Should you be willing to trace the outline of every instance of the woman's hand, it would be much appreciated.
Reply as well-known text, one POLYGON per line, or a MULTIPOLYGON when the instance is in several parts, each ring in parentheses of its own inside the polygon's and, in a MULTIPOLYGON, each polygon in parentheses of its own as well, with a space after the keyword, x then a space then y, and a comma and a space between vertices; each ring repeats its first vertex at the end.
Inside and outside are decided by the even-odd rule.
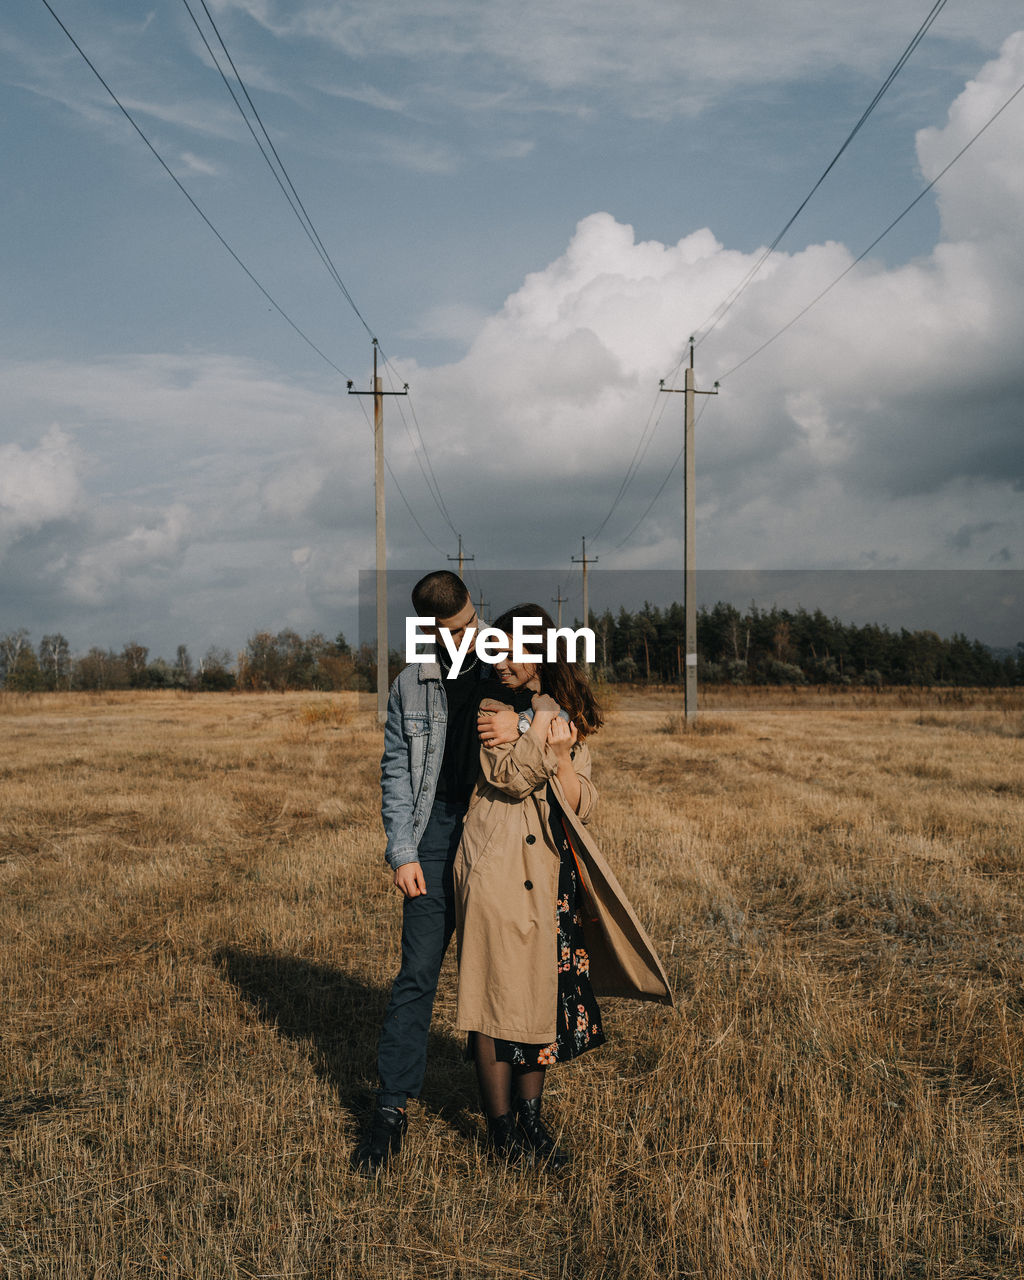
POLYGON ((536 715, 548 715, 554 717, 559 716, 560 708, 557 702, 547 694, 535 693, 532 698, 532 706, 536 715))
POLYGON ((547 740, 548 744, 558 757, 571 757, 571 752, 578 739, 578 732, 574 724, 556 716, 549 726, 547 740))
POLYGON ((560 708, 555 700, 548 695, 539 693, 534 693, 531 700, 534 714, 528 734, 532 736, 536 744, 542 749, 548 740, 548 733, 550 725, 554 719, 558 717, 560 708))

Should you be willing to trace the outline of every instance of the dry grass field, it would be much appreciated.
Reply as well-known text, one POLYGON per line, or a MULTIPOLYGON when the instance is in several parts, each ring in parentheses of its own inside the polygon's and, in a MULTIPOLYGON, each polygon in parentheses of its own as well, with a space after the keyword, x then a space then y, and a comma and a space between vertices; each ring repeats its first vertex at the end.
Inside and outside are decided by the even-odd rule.
POLYGON ((568 1173, 516 1172, 490 1165, 480 1147, 474 1080, 453 1027, 454 957, 447 963, 435 1017, 428 1077, 399 1163, 376 1184, 351 1172, 349 1158, 370 1099, 378 1022, 397 963, 399 905, 382 865, 377 780, 382 735, 353 695, 0 695, 0 982, 3 998, 0 1103, 0 1272, 5 1277, 309 1278, 575 1280, 692 1276, 703 1280, 1024 1276, 1022 977, 1024 973, 1024 703, 1019 695, 747 693, 711 694, 698 732, 685 732, 677 696, 619 694, 594 749, 602 844, 665 957, 677 995, 677 1010, 606 1001, 607 1047, 550 1073, 548 1109, 576 1155, 568 1173))

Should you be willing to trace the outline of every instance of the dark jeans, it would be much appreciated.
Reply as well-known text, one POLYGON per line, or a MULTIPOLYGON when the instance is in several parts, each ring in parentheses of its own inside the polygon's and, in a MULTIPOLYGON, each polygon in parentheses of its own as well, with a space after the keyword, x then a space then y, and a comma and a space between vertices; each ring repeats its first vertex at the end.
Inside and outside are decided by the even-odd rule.
POLYGON ((408 1097, 419 1097, 425 1072, 429 1027, 441 964, 455 928, 453 861, 461 836, 465 808, 436 801, 419 845, 419 858, 426 885, 427 894, 403 900, 402 961, 383 1020, 378 1049, 378 1073, 381 1084, 378 1105, 405 1107, 408 1097))

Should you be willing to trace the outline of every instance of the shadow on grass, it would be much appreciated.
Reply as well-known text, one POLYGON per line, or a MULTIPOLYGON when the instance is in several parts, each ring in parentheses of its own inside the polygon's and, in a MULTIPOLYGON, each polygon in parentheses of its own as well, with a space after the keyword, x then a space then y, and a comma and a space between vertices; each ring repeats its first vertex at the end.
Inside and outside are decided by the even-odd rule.
MULTIPOLYGON (((288 1038, 313 1046, 315 1070, 328 1081, 352 1119, 352 1140, 357 1140, 375 1102, 375 1093, 365 1082, 375 1079, 377 1042, 389 990, 371 986, 338 969, 313 963, 295 956, 225 947, 216 952, 213 958, 231 984, 260 1017, 288 1038)), ((432 1029, 428 1041, 428 1066, 420 1102, 425 1109, 443 1118, 466 1138, 477 1132, 466 1113, 478 1111, 475 1081, 471 1065, 464 1060, 462 1041, 432 1029)))

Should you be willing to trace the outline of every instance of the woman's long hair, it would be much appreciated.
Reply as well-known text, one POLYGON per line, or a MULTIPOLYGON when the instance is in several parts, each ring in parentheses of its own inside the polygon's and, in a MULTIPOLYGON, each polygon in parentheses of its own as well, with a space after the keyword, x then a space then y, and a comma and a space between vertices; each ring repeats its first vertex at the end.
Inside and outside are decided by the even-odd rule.
MULTIPOLYGON (((559 637, 556 643, 556 656, 554 661, 537 661, 537 668, 541 684, 541 692, 549 695, 568 713, 577 730, 581 740, 599 729, 603 723, 603 716, 594 695, 584 664, 568 662, 568 644, 565 637, 559 637)), ((553 620, 541 606, 533 603, 524 603, 507 610, 491 625, 511 637, 515 618, 539 618, 543 631, 556 628, 553 620)))

